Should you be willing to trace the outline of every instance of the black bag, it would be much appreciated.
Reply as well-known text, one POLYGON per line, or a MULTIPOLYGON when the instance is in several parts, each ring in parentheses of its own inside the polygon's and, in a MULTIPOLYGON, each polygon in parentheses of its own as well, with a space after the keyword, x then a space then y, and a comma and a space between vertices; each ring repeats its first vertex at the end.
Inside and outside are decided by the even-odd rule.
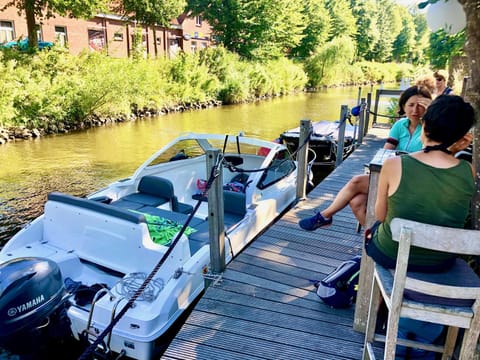
POLYGON ((349 306, 355 302, 358 289, 357 290, 359 280, 361 255, 358 255, 350 260, 343 262, 333 271, 318 283, 317 294, 326 304, 336 308, 344 308, 349 306))

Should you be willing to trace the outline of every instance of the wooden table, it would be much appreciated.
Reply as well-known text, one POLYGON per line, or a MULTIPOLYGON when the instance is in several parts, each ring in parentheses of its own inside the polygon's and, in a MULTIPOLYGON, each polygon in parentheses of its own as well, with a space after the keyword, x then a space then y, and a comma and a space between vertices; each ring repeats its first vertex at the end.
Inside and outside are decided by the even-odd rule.
MULTIPOLYGON (((357 297, 355 307, 355 313, 353 326, 355 331, 365 332, 368 316, 368 312, 370 300, 370 295, 373 277, 373 260, 367 256, 364 245, 362 248, 362 255, 360 272, 357 297)), ((375 205, 377 194, 379 176, 384 160, 397 155, 396 150, 388 150, 381 148, 383 149, 379 149, 369 164, 370 175, 369 184, 365 228, 368 229, 375 223, 375 205)))

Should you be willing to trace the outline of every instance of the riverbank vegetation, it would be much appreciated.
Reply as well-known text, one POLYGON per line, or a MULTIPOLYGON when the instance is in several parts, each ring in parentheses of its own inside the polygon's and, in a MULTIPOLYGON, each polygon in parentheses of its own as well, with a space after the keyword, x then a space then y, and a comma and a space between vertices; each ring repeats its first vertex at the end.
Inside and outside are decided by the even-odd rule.
MULTIPOLYGON (((444 42, 449 36, 442 30, 433 34, 427 29, 425 16, 414 9, 408 9, 390 0, 373 1, 339 0, 239 0, 230 9, 209 0, 188 0, 186 11, 210 21, 218 46, 190 54, 180 54, 171 60, 163 57, 145 59, 141 37, 134 37, 132 55, 129 59, 112 58, 100 53, 84 53, 78 56, 69 55, 67 50, 56 46, 50 51, 34 51, 23 53, 8 48, 0 52, 0 143, 14 137, 40 136, 44 133, 64 132, 99 125, 113 121, 125 121, 137 117, 218 105, 246 102, 308 90, 315 90, 323 87, 396 82, 403 78, 413 79, 431 72, 430 65, 436 58, 435 67, 446 67, 449 55, 461 53, 461 47, 464 42, 464 33, 444 42)), ((145 23, 167 21, 170 14, 145 12, 143 8, 131 8, 121 2, 133 19, 145 23)), ((92 0, 88 13, 105 0, 92 0)), ((44 13, 35 14, 41 18, 44 13)))
POLYGON ((39 52, 33 56, 16 51, 4 51, 0 56, 0 94, 0 125, 5 127, 10 125, 32 127, 55 127, 61 122, 66 129, 76 125, 85 126, 85 121, 94 117, 104 118, 109 117, 126 118, 147 113, 159 113, 220 103, 229 104, 302 91, 307 83, 307 78, 302 66, 286 59, 278 59, 262 63, 242 61, 238 56, 220 47, 208 49, 191 55, 182 54, 171 60, 163 58, 151 59, 114 59, 99 53, 86 53, 79 56, 73 56, 60 49, 39 52))
POLYGON ((158 58, 154 59, 114 59, 99 53, 86 53, 75 57, 60 49, 39 52, 34 55, 13 51, 1 51, 0 72, 0 109, 0 126, 7 128, 11 126, 38 130, 32 134, 63 132, 81 128, 94 126, 103 121, 122 121, 150 114, 158 114, 220 104, 232 104, 304 91, 306 86, 325 86, 398 81, 403 76, 413 76, 414 68, 410 65, 369 63, 365 62, 348 65, 342 62, 324 64, 320 76, 314 62, 304 64, 284 58, 274 59, 264 62, 243 59, 221 47, 202 50, 194 54, 183 54, 173 59, 158 58))

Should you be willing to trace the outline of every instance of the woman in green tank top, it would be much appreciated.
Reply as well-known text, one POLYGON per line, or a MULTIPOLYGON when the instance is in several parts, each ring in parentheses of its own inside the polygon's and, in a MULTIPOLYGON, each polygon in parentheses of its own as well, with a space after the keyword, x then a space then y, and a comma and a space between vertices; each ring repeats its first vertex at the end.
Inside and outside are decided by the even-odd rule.
MULTIPOLYGON (((422 120, 422 142, 425 148, 421 151, 386 160, 380 173, 375 213, 377 218, 381 223, 366 246, 367 253, 378 263, 389 268, 395 267, 398 244, 391 239, 390 222, 395 216, 425 223, 458 228, 464 227, 475 188, 475 173, 470 163, 455 158, 448 149, 453 144, 462 139, 473 125, 475 120, 474 109, 460 97, 451 95, 437 97, 428 108, 422 120)), ((431 272, 443 271, 453 264, 454 260, 451 254, 417 248, 412 248, 409 270, 431 272)))

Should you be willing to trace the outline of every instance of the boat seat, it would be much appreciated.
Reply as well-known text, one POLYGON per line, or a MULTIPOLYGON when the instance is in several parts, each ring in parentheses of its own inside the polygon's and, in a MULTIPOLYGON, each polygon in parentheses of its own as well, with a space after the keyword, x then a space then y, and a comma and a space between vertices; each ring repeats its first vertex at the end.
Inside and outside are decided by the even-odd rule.
POLYGON ((147 175, 142 177, 139 183, 137 192, 132 194, 127 195, 111 203, 112 205, 133 210, 138 210, 145 206, 157 207, 170 201, 172 211, 187 214, 193 212, 193 206, 189 204, 180 203, 174 193, 174 186, 170 180, 156 176, 151 175, 147 175))
MULTIPOLYGON (((231 227, 243 219, 246 213, 246 198, 244 193, 225 190, 223 191, 224 197, 224 227, 226 231, 231 227)), ((193 233, 189 236, 190 246, 192 253, 205 244, 209 244, 209 228, 208 221, 197 225, 192 225, 197 231, 193 233)))
MULTIPOLYGON (((145 216, 128 210, 88 199, 76 197, 66 194, 55 192, 48 195, 48 200, 45 205, 42 242, 57 254, 73 254, 82 260, 125 274, 136 272, 149 272, 157 264, 159 259, 166 250, 165 246, 155 246, 150 236, 145 216)), ((182 266, 189 251, 187 237, 182 237, 180 246, 176 246, 169 256, 169 261, 175 261, 175 267, 182 266)))
POLYGON ((246 197, 245 193, 226 190, 223 190, 224 202, 224 211, 225 215, 230 214, 234 216, 236 215, 243 218, 246 213, 246 197))
MULTIPOLYGON (((137 211, 144 214, 148 214, 171 220, 176 222, 182 225, 186 222, 188 218, 188 214, 181 213, 149 206, 138 209, 137 211)), ((189 226, 194 228, 206 220, 193 216, 191 220, 189 226)))

